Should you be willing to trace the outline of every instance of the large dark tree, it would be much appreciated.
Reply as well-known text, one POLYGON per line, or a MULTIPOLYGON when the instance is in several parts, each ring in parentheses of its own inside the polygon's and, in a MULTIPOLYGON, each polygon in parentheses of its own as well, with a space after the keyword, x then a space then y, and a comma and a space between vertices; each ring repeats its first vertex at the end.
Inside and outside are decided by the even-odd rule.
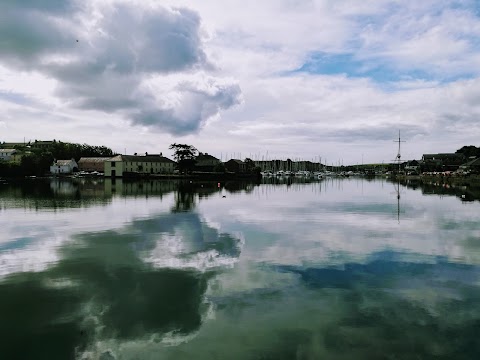
POLYGON ((174 158, 177 162, 178 169, 182 172, 186 172, 190 171, 194 168, 196 161, 195 159, 198 153, 198 150, 194 146, 185 144, 180 144, 174 143, 168 148, 174 151, 174 158))
POLYGON ((480 148, 476 148, 478 147, 471 145, 469 146, 464 146, 458 150, 457 149, 456 153, 460 153, 464 155, 467 159, 470 157, 474 156, 475 157, 480 157, 480 148))
POLYGON ((257 166, 255 166, 255 162, 251 159, 249 158, 247 158, 243 161, 245 162, 246 170, 249 173, 254 174, 258 177, 256 178, 261 178, 261 168, 257 166))
POLYGON ((247 171, 251 171, 255 166, 255 162, 251 159, 250 158, 246 158, 244 161, 245 165, 247 171))
POLYGON ((77 161, 82 157, 106 157, 115 156, 111 149, 104 146, 94 146, 86 144, 67 143, 59 141, 51 145, 50 150, 55 159, 69 159, 73 158, 77 161))

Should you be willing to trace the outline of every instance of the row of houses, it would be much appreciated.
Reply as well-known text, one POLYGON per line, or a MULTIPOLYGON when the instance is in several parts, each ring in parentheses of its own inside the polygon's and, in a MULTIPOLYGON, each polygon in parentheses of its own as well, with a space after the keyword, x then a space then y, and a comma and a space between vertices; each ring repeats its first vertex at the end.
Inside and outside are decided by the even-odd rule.
POLYGON ((465 158, 464 154, 458 153, 439 153, 437 154, 424 154, 421 160, 412 160, 401 164, 401 168, 410 173, 417 173, 437 171, 446 172, 471 172, 480 173, 480 158, 474 157, 465 158))
MULTIPOLYGON (((122 177, 131 174, 173 174, 176 169, 176 162, 160 154, 151 154, 145 153, 145 155, 119 155, 112 157, 82 157, 77 163, 74 159, 66 160, 55 160, 50 169, 51 174, 67 174, 78 171, 103 173, 109 177, 122 177)), ((480 172, 480 158, 472 157, 467 159, 462 153, 439 153, 437 154, 424 154, 421 160, 413 160, 401 164, 401 168, 407 172, 418 173, 432 171, 447 171, 480 172)), ((213 172, 222 163, 227 171, 238 173, 243 173, 248 171, 246 162, 238 159, 232 159, 223 163, 217 158, 207 153, 200 153, 196 158, 195 171, 213 172)), ((313 171, 321 169, 322 164, 305 161, 262 160, 254 162, 254 166, 258 167, 262 170, 269 169, 298 170, 308 170, 313 171)), ((23 152, 13 147, 25 144, 9 143, 0 143, 0 160, 19 164, 23 156, 28 156, 29 152, 23 152)), ((29 143, 31 148, 47 148, 55 144, 55 140, 51 141, 37 141, 29 143)))
POLYGON ((58 142, 56 140, 48 141, 44 141, 34 140, 36 141, 20 142, 0 142, 0 161, 11 162, 16 164, 20 164, 23 157, 31 155, 31 150, 47 150, 49 149, 58 142))
POLYGON ((74 172, 86 172, 91 173, 93 172, 104 173, 104 176, 113 177, 122 177, 129 174, 171 174, 175 172, 176 163, 172 160, 165 157, 161 154, 157 155, 154 154, 150 155, 146 154, 145 156, 131 155, 119 155, 112 157, 81 157, 77 164, 76 159, 64 160, 55 160, 50 167, 50 173, 55 174, 70 174, 74 172))
POLYGON ((34 140, 36 141, 20 142, 0 142, 0 148, 5 149, 27 148, 36 149, 48 149, 52 147, 57 142, 56 140, 52 140, 44 141, 34 140))
MULTIPOLYGON (((55 174, 69 174, 75 172, 96 172, 103 173, 105 177, 121 177, 140 174, 145 175, 174 174, 176 170, 177 166, 176 162, 160 154, 150 154, 146 153, 145 155, 117 155, 113 157, 82 157, 77 163, 75 159, 65 160, 55 160, 50 169, 50 173, 55 174)), ((219 159, 207 153, 201 153, 196 158, 195 171, 214 172, 218 165, 223 163, 219 159)), ((244 161, 236 159, 231 159, 223 164, 226 170, 237 173, 242 173, 248 171, 244 161)))
POLYGON ((31 154, 30 149, 48 149, 53 146, 56 142, 56 140, 50 141, 40 141, 36 140, 34 141, 25 143, 13 142, 0 142, 0 160, 7 162, 12 162, 18 164, 21 162, 22 157, 27 156, 31 154))

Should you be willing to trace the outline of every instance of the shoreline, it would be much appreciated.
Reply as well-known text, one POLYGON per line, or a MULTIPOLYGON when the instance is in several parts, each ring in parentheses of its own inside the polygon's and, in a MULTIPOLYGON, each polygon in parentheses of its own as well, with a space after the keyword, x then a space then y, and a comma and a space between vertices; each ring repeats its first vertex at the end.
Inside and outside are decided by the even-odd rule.
POLYGON ((480 175, 469 175, 464 177, 460 176, 431 175, 400 175, 393 177, 389 177, 390 180, 394 180, 397 179, 401 181, 417 181, 423 183, 432 183, 432 182, 449 184, 468 185, 480 185, 480 175))

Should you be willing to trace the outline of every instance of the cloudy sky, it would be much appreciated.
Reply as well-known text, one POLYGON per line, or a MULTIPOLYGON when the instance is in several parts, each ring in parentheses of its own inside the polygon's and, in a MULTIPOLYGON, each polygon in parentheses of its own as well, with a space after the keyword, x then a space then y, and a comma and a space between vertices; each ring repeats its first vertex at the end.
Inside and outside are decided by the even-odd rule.
POLYGON ((256 0, 150 0, 42 0, 1 0, 0 5, 0 141, 46 140, 51 139, 108 146, 121 153, 146 152, 171 154, 167 147, 173 142, 187 143, 219 157, 298 158, 334 163, 388 162, 396 156, 395 138, 402 132, 402 159, 420 158, 424 152, 452 152, 464 145, 479 145, 480 123, 480 2, 476 0, 256 0))

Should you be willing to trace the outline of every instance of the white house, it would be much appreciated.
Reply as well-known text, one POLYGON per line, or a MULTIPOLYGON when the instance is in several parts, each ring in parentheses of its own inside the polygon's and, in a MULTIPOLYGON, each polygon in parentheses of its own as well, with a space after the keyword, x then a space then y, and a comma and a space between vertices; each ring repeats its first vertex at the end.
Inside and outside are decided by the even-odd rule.
POLYGON ((9 161, 13 160, 13 157, 17 151, 16 149, 0 149, 0 159, 5 161, 9 161))
POLYGON ((50 173, 53 174, 70 174, 78 170, 78 165, 74 159, 70 159, 72 160, 56 160, 50 167, 50 173))

